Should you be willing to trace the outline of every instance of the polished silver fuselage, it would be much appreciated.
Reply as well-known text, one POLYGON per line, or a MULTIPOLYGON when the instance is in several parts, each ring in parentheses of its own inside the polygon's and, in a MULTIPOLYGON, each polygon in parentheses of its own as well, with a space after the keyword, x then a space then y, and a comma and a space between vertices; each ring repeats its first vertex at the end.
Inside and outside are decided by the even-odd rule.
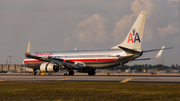
MULTIPOLYGON (((139 56, 132 54, 128 54, 122 50, 120 49, 103 49, 99 50, 77 50, 59 51, 45 51, 37 52, 32 55, 34 55, 42 57, 46 57, 50 56, 54 58, 57 58, 72 61, 74 62, 84 64, 78 68, 90 68, 99 69, 112 67, 116 66, 121 65, 135 59, 135 58, 139 57, 139 56)), ((40 65, 44 62, 39 60, 34 59, 26 58, 23 62, 25 66, 31 68, 35 69, 39 69, 40 65)))

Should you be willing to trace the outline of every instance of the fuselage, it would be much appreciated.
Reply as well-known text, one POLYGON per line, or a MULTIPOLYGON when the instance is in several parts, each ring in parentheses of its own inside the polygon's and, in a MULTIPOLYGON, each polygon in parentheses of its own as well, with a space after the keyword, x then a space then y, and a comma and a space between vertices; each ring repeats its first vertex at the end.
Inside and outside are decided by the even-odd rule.
MULTIPOLYGON (((50 56, 50 57, 62 59, 71 61, 84 64, 80 67, 82 68, 94 68, 98 69, 111 67, 126 63, 127 62, 134 59, 135 58, 139 57, 132 54, 125 54, 127 53, 120 49, 101 49, 99 50, 76 50, 58 51, 42 51, 34 53, 32 54, 34 55, 42 57, 46 57, 50 56)), ((44 62, 39 60, 29 58, 25 58, 23 62, 25 66, 31 68, 35 69, 39 69, 40 65, 44 62)))

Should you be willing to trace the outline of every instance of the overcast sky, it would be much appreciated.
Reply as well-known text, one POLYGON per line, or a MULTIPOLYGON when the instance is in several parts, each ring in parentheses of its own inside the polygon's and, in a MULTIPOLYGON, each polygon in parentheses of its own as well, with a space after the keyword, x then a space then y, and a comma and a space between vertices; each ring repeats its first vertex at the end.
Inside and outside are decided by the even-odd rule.
MULTIPOLYGON (((128 65, 137 64, 161 64, 162 58, 164 59, 164 65, 180 64, 180 0, 0 0, 0 63, 5 65, 7 58, 9 61, 9 55, 12 55, 11 63, 21 64, 25 56, 24 56, 28 41, 32 42, 31 43, 31 52, 34 52, 44 50, 68 50, 76 48, 79 49, 99 49, 110 48, 122 42, 125 38, 137 17, 140 11, 147 11, 147 16, 145 25, 144 34, 142 41, 142 49, 145 50, 160 48, 164 45, 167 47, 174 47, 174 49, 164 51, 161 58, 159 59, 147 61, 133 62, 128 65)), ((142 58, 147 57, 153 57, 159 52, 153 52, 151 53, 147 53, 142 56, 142 58)))

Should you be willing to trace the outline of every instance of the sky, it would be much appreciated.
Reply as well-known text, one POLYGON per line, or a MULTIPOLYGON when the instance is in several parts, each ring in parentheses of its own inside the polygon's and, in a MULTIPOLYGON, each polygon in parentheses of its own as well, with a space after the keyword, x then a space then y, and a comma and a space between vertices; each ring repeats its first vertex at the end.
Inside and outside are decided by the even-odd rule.
MULTIPOLYGON (((154 65, 162 63, 162 58, 164 65, 170 66, 174 64, 180 65, 180 0, 0 0, 0 64, 6 64, 7 60, 10 62, 10 58, 9 55, 12 55, 11 60, 11 64, 21 64, 25 57, 25 53, 28 41, 32 42, 31 43, 31 53, 44 50, 63 50, 84 49, 105 49, 110 48, 116 45, 121 43, 125 38, 136 19, 140 11, 147 11, 147 14, 142 42, 142 49, 144 50, 155 49, 160 48, 165 45, 165 47, 174 47, 174 49, 163 51, 162 56, 158 59, 147 61, 142 61, 129 63, 129 65, 138 64, 150 64, 154 65)), ((153 52, 144 54, 141 58, 151 57, 155 57, 158 52, 153 52)))

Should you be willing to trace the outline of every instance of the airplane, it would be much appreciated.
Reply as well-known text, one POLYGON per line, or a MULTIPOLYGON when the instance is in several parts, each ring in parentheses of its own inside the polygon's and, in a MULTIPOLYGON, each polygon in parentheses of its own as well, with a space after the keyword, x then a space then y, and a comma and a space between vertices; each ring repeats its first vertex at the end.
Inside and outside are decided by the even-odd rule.
POLYGON ((141 47, 142 40, 145 22, 146 16, 146 11, 141 11, 135 22, 127 35, 127 36, 123 42, 109 49, 86 50, 77 50, 55 51, 41 51, 30 54, 30 42, 28 42, 27 49, 25 55, 26 57, 23 62, 24 66, 28 67, 33 69, 33 74, 36 75, 36 70, 40 70, 42 72, 47 72, 49 73, 58 72, 59 69, 65 69, 67 70, 65 75, 74 75, 74 70, 76 70, 79 72, 84 73, 88 73, 88 75, 95 75, 95 70, 97 69, 101 69, 108 68, 116 66, 123 65, 126 63, 134 61, 147 60, 154 59, 152 58, 144 58, 140 59, 137 57, 139 57, 144 53, 155 51, 159 51, 159 52, 155 58, 159 58, 161 55, 163 50, 174 48, 172 47, 168 48, 164 48, 164 46, 160 49, 146 50, 142 50, 141 47))

